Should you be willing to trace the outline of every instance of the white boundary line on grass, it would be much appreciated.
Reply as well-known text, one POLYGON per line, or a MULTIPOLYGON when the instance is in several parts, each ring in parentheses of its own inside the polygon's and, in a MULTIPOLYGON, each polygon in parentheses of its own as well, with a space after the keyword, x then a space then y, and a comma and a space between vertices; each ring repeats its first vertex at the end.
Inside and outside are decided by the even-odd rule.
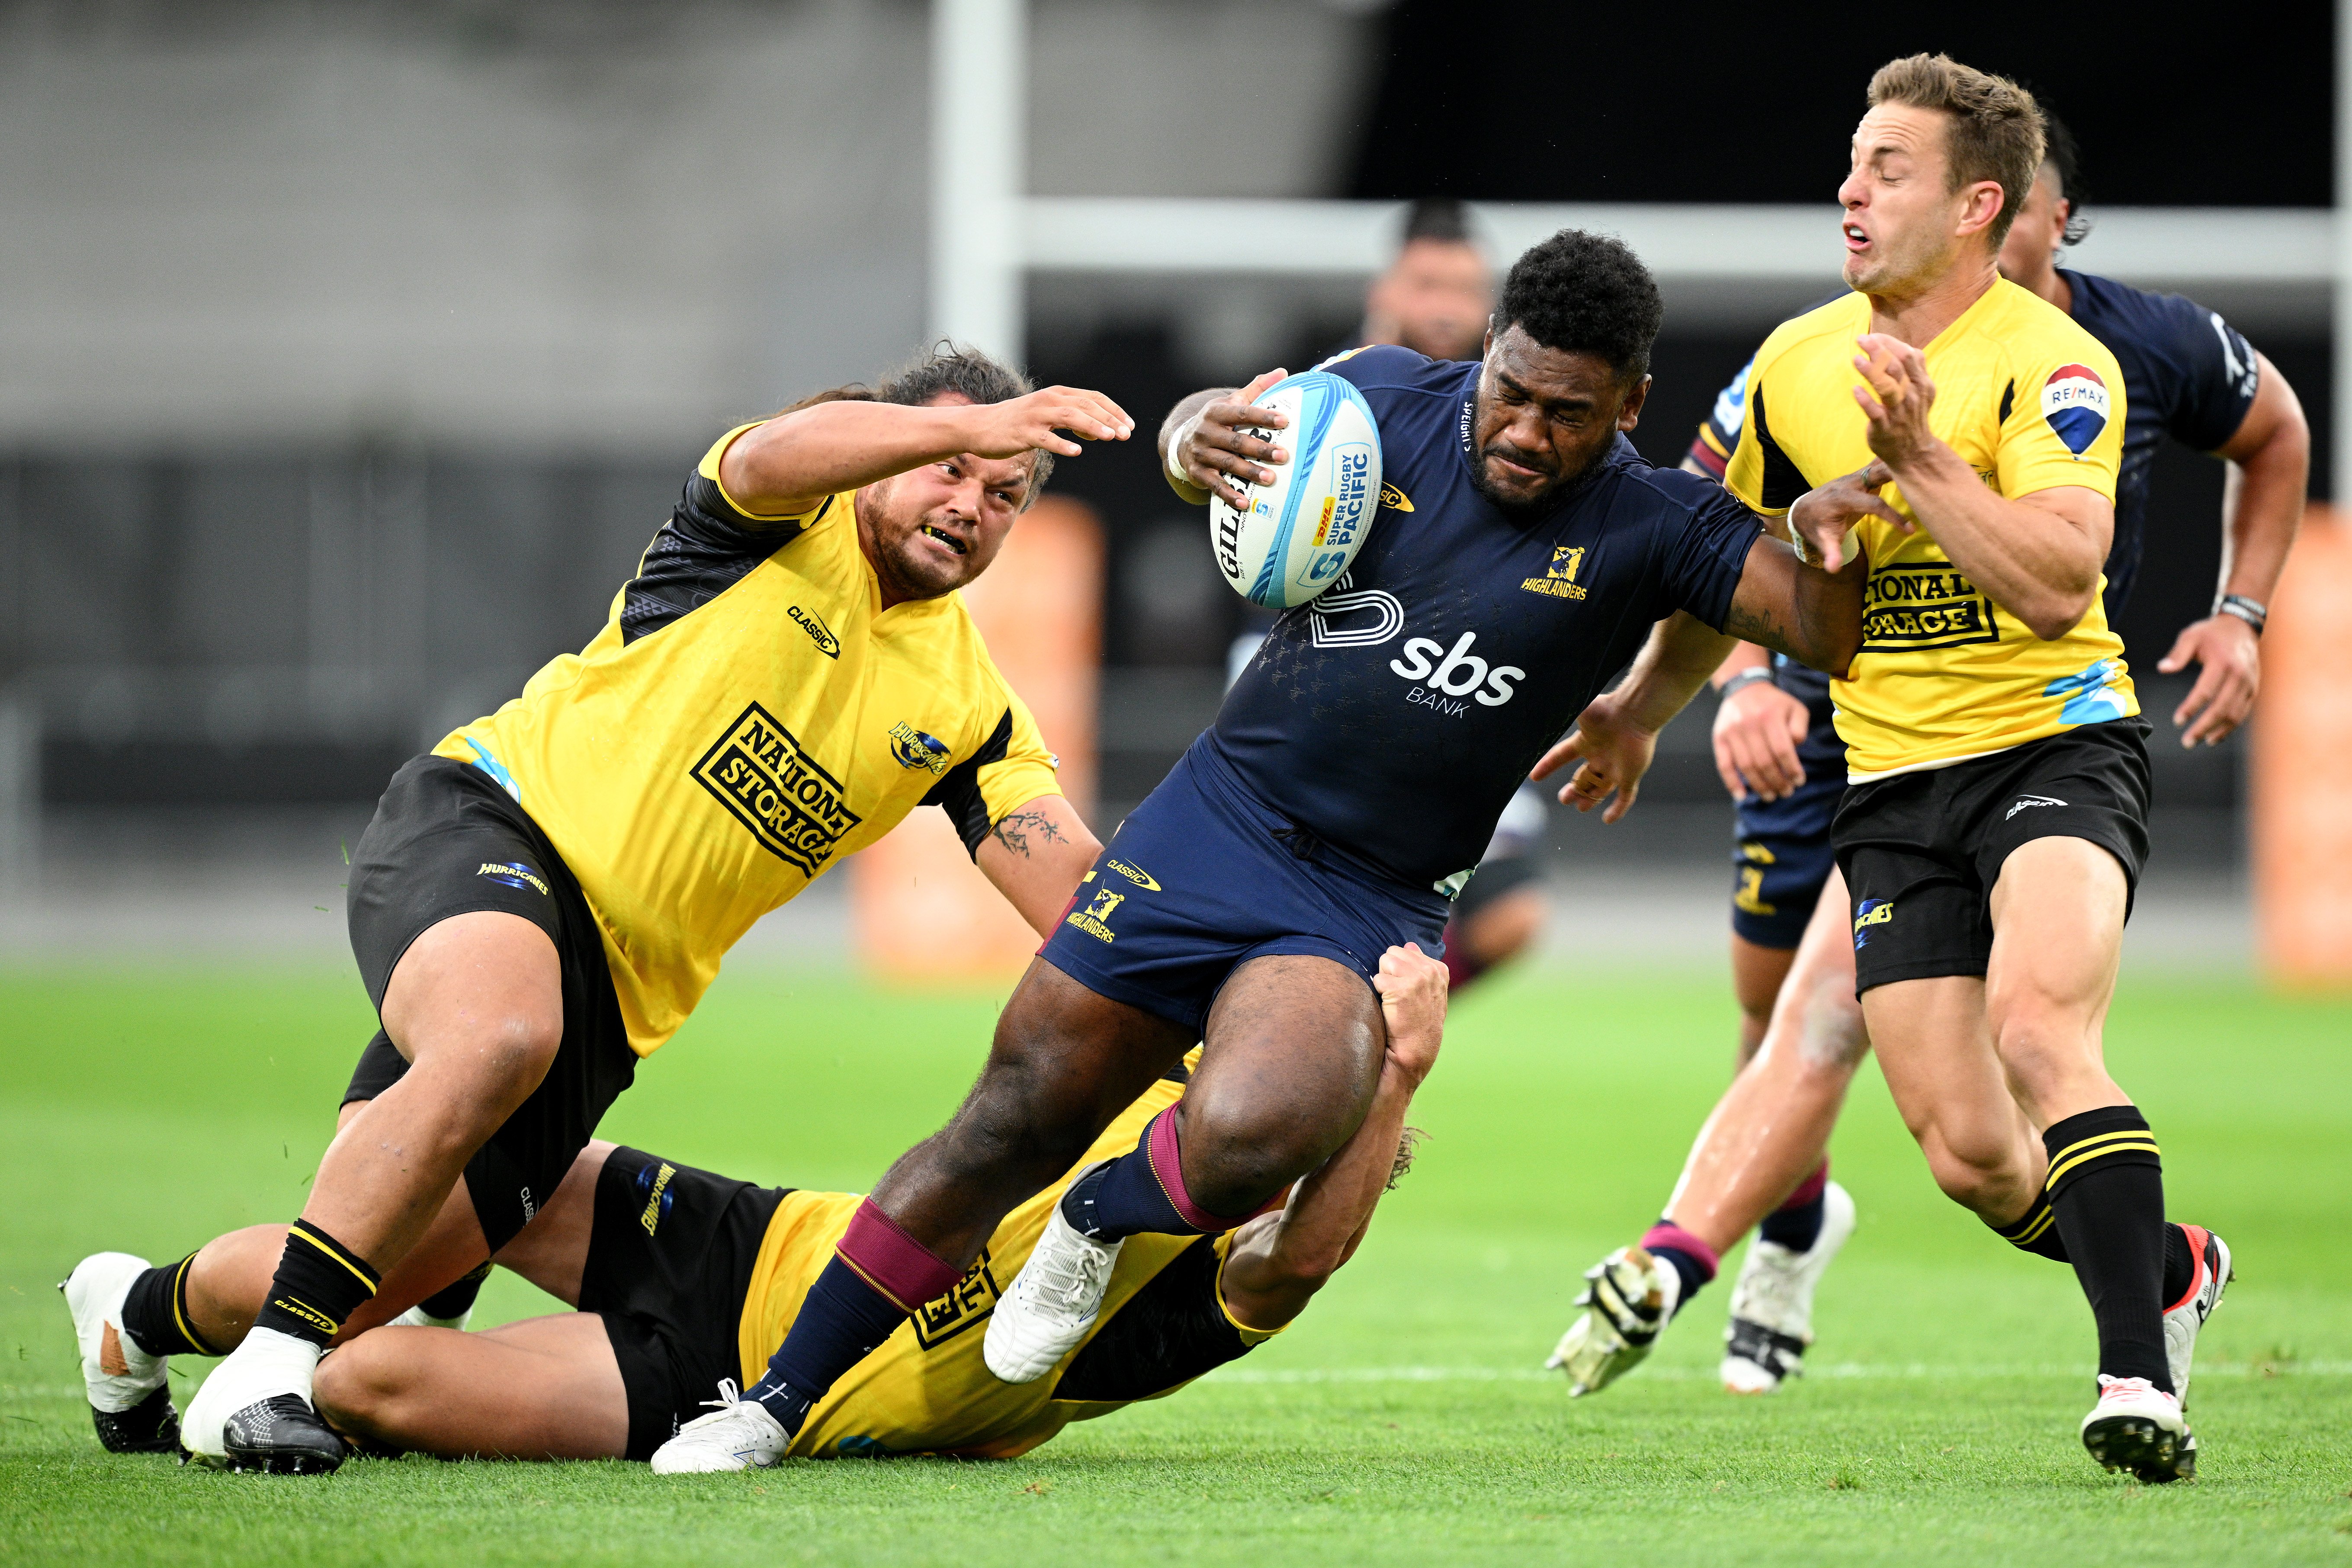
MULTIPOLYGON (((1228 1366, 1206 1374, 1214 1382, 1256 1384, 1380 1384, 1557 1381, 1560 1373, 1541 1368, 1448 1367, 1420 1366, 1285 1369, 1228 1366)), ((1804 1375, 1815 1379, 1871 1379, 1964 1381, 1971 1379, 2081 1376, 2084 1366, 2001 1364, 1969 1367, 1912 1363, 1840 1363, 1806 1368, 1804 1375)), ((2199 1378, 2274 1376, 2352 1376, 2352 1361, 2314 1361, 2257 1365, 2224 1362, 2196 1369, 2199 1378)), ((1709 1368, 1656 1367, 1642 1376, 1672 1381, 1712 1381, 1716 1374, 1709 1368)))

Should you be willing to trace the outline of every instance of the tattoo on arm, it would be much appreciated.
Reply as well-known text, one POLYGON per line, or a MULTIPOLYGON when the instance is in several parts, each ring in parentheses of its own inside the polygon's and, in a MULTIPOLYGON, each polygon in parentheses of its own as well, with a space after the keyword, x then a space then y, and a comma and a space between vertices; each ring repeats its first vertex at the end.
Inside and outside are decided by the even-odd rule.
POLYGON ((1043 844, 1067 842, 1066 837, 1044 812, 1024 809, 1010 813, 997 823, 992 835, 1012 851, 1031 858, 1030 835, 1035 833, 1043 844))
POLYGON ((1736 597, 1721 630, 1727 635, 1796 657, 1802 651, 1793 646, 1790 637, 1776 616, 1765 606, 1743 604, 1736 597))

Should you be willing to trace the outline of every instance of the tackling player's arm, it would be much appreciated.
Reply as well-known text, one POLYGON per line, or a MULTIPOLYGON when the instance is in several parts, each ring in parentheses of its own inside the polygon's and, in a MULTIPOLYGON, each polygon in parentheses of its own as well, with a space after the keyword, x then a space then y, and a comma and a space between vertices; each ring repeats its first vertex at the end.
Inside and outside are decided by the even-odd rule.
MULTIPOLYGON (((2230 464, 2223 500, 2224 539, 2220 592, 2225 597, 2240 597, 2268 606, 2300 525, 2308 482, 2310 437, 2304 412, 2292 387, 2266 357, 2256 353, 2258 381, 2255 397, 2232 437, 2215 453, 2230 464)), ((2258 635, 2252 623, 2233 613, 2218 612, 2184 628, 2157 668, 2173 674, 2195 661, 2200 668, 2199 679, 2173 715, 2185 746, 2219 743, 2249 716, 2261 684, 2258 635)))
POLYGON ((1298 1183, 1282 1211, 1255 1219, 1235 1233, 1221 1274, 1221 1290, 1227 1313, 1238 1323, 1255 1331, 1277 1331, 1297 1317, 1314 1295, 1352 1255, 1367 1231, 1373 1210, 1409 1162, 1411 1138, 1403 1121, 1412 1095, 1433 1068, 1442 1039, 1447 994, 1445 966, 1410 943, 1387 950, 1375 980, 1387 1027, 1386 1055, 1372 1106, 1357 1131, 1325 1164, 1298 1183))
POLYGON ((1005 459, 1036 448, 1068 458, 1082 450, 1063 430, 1087 440, 1124 440, 1133 430, 1133 422, 1117 404, 1097 392, 1054 386, 999 404, 936 403, 918 407, 858 400, 827 402, 780 416, 751 429, 731 443, 719 464, 719 483, 735 507, 751 516, 786 518, 808 511, 828 495, 858 488, 919 467, 966 455, 1005 459))
POLYGON ((1177 495, 1191 505, 1205 505, 1213 492, 1239 510, 1249 505, 1241 485, 1272 485, 1276 476, 1264 465, 1287 462, 1288 450, 1249 431, 1255 429, 1281 429, 1288 425, 1287 416, 1251 406, 1255 398, 1286 376, 1280 368, 1261 374, 1242 388, 1209 388, 1181 400, 1169 413, 1157 439, 1163 474, 1177 495))
MULTIPOLYGON (((2038 637, 2051 641, 2064 637, 2084 618, 2096 596, 2113 534, 2114 512, 2111 498, 2087 486, 2055 486, 2010 499, 1994 492, 1957 451, 1932 432, 1927 418, 1936 393, 1919 350, 1887 334, 1865 333, 1856 341, 1864 352, 1853 361, 1867 384, 1853 391, 1868 421, 1867 440, 1878 460, 1864 475, 1879 472, 1901 484, 1906 500, 1955 566, 2038 637)), ((1907 533, 1914 525, 1888 509, 1878 512, 1907 533)), ((1836 561, 1840 546, 1832 541, 1824 558, 1836 561)))
POLYGON ((1059 795, 1047 795, 1030 800, 1000 816, 974 853, 975 865, 1040 936, 1050 936, 1102 847, 1068 801, 1059 795))

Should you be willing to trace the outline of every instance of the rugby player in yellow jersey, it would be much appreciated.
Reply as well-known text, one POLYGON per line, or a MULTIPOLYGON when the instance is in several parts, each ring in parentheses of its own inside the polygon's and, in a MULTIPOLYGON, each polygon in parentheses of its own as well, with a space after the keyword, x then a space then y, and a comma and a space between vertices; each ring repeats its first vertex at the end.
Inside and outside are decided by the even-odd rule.
POLYGON ((724 952, 768 912, 925 803, 942 805, 982 869, 1041 931, 1050 931, 1099 846, 1059 794, 1055 762, 954 592, 985 570, 1070 438, 1125 439, 1132 422, 1100 394, 1063 388, 1034 392, 1017 374, 970 351, 934 355, 870 394, 836 395, 741 427, 715 443, 593 641, 537 672, 516 700, 458 730, 394 777, 352 858, 348 917, 358 963, 383 1026, 362 1056, 340 1131, 273 1272, 243 1268, 196 1290, 242 1304, 235 1327, 193 1332, 184 1310, 194 1273, 232 1261, 202 1253, 162 1269, 119 1253, 87 1258, 67 1283, 95 1418, 110 1448, 170 1447, 176 1426, 164 1381, 164 1357, 233 1351, 193 1402, 178 1435, 199 1458, 285 1473, 331 1470, 343 1456, 308 1405, 318 1354, 347 1326, 354 1332, 441 1291, 506 1247, 547 1202, 639 1062, 677 1029, 715 976, 724 952))
MULTIPOLYGON (((756 1379, 858 1208, 859 1195, 756 1187, 607 1142, 590 1142, 536 1220, 497 1259, 577 1310, 474 1333, 396 1326, 360 1335, 319 1365, 319 1408, 335 1426, 379 1447, 525 1458, 646 1458, 709 1404, 732 1405, 738 1380, 756 1379)), ((1375 978, 1388 1029, 1384 1062, 1372 1110, 1338 1153, 1294 1189, 1285 1207, 1215 1237, 1147 1236, 1121 1251, 1097 1324, 1055 1378, 1013 1385, 988 1373, 980 1348, 999 1290, 1020 1270, 1070 1179, 1094 1162, 1131 1149, 1150 1121, 1184 1092, 1181 1066, 1116 1118, 1068 1175, 1008 1214, 966 1274, 833 1387, 789 1445, 790 1455, 828 1458, 922 1452, 1010 1458, 1049 1440, 1066 1425, 1169 1393, 1281 1331, 1357 1247, 1378 1202, 1411 1156, 1406 1109, 1439 1050, 1447 994, 1445 967, 1410 946, 1389 950, 1375 978)), ((285 1226, 257 1226, 223 1241, 265 1259, 283 1246, 285 1226)))
MULTIPOLYGON (((2044 157, 2043 115, 2022 88, 1936 55, 1891 61, 1874 77, 1841 197, 1851 294, 1781 325, 1759 350, 1748 383, 1748 417, 1724 482, 1759 512, 1844 520, 1871 573, 1864 646, 1832 694, 1850 772, 1831 837, 1850 891, 1857 991, 1889 1088, 1943 1190, 2015 1245, 2074 1265, 2098 1324, 2098 1397, 2080 1433, 2095 1459, 2158 1482, 2191 1473, 2195 1447, 2181 1412, 2195 1338, 2228 1277, 2227 1253, 2205 1233, 2209 1256, 2173 1260, 2186 1289, 2167 1311, 2168 1236, 2158 1146, 2147 1122, 2105 1068, 2100 1040, 2131 897, 2147 851, 2146 725, 2100 599, 2126 409, 2115 357, 2066 313, 1995 271, 2005 235, 2044 157)), ((1594 1270, 1586 1315, 1554 1360, 1583 1383, 1671 1316, 1683 1286, 1672 1224, 1594 1270)))

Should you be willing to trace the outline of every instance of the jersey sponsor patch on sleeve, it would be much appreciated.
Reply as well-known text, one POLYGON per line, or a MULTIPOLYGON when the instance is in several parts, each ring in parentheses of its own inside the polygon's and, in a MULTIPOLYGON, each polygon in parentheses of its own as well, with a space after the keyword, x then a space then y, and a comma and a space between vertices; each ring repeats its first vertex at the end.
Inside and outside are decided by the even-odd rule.
POLYGON ((2041 406, 2044 419, 2068 449, 2078 458, 2087 450, 2105 430, 2111 415, 2110 393, 2104 380, 2090 367, 2078 363, 2067 363, 2053 372, 2041 391, 2041 406))

